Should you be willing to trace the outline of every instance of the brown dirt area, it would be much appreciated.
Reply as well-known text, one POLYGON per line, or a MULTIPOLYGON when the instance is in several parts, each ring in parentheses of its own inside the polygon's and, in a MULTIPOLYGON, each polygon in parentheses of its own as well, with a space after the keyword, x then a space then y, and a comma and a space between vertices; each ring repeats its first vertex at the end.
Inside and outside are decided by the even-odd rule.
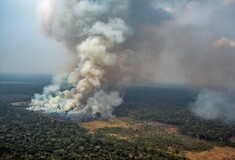
POLYGON ((235 160, 235 148, 227 147, 214 147, 212 150, 200 152, 188 152, 184 155, 188 158, 192 160, 235 160))

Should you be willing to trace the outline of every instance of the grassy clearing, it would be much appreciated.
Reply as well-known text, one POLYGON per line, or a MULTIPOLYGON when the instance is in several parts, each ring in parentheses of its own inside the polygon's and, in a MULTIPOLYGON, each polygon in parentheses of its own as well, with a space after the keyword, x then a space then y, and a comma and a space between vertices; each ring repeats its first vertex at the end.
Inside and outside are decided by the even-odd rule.
POLYGON ((131 141, 131 140, 128 136, 124 136, 119 134, 114 134, 110 133, 106 135, 108 136, 115 137, 115 138, 123 140, 131 141))
POLYGON ((82 123, 79 123, 80 126, 86 129, 91 133, 94 133, 95 130, 108 127, 109 128, 120 127, 124 128, 128 128, 128 126, 126 122, 125 122, 120 118, 116 119, 111 119, 104 121, 94 121, 82 123))

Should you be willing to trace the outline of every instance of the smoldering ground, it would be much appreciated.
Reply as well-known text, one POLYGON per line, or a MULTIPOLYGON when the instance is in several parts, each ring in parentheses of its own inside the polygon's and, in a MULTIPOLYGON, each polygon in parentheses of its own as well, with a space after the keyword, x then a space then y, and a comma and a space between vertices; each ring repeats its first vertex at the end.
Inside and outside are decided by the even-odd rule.
MULTIPOLYGON (((153 82, 176 83, 206 87, 214 86, 226 88, 234 87, 235 71, 234 72, 235 49, 234 45, 235 35, 233 28, 235 21, 232 15, 235 15, 235 5, 233 1, 213 0, 195 1, 197 0, 181 0, 176 2, 173 0, 164 1, 158 0, 149 0, 145 1, 137 0, 128 0, 124 1, 112 0, 103 1, 95 0, 73 0, 69 1, 63 0, 58 1, 52 0, 45 0, 38 6, 39 24, 42 32, 47 36, 60 42, 67 47, 71 54, 72 59, 68 63, 69 65, 62 75, 57 77, 52 85, 45 88, 42 94, 36 94, 33 99, 29 109, 40 111, 50 114, 54 113, 71 117, 76 117, 77 120, 86 119, 101 118, 110 118, 115 107, 122 103, 122 98, 120 92, 128 86, 140 82, 153 82)), ((203 106, 198 113, 196 101, 193 109, 199 116, 203 111, 203 106)), ((221 119, 229 119, 230 114, 224 114, 221 119)), ((207 111, 206 104, 204 110, 207 111)), ((220 112, 225 111, 221 108, 220 112)), ((219 118, 215 116, 212 118, 219 118)))

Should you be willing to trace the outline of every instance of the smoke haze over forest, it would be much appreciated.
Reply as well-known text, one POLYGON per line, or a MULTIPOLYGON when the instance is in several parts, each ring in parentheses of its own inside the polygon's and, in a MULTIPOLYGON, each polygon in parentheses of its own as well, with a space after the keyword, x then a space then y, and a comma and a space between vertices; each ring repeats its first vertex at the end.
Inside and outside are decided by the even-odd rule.
MULTIPOLYGON (((235 105, 232 94, 235 86, 235 34, 234 30, 235 0, 127 0, 123 1, 115 0, 100 1, 82 0, 54 0, 30 1, 24 0, 26 5, 35 6, 36 10, 28 10, 29 14, 36 12, 35 16, 29 16, 20 9, 17 11, 9 9, 2 10, 1 19, 3 26, 2 32, 4 36, 0 38, 0 72, 18 72, 57 73, 51 86, 45 87, 43 94, 36 94, 32 101, 30 109, 52 114, 53 113, 69 116, 84 120, 97 117, 110 118, 115 107, 122 103, 122 93, 126 87, 140 82, 169 83, 197 86, 210 89, 204 90, 198 95, 198 99, 192 106, 192 111, 197 115, 209 119, 220 119, 231 122, 235 120, 234 116, 228 113, 235 110, 235 105), (22 24, 24 17, 28 17, 27 21, 22 24), (30 31, 21 27, 28 26, 30 31), (18 18, 13 16, 21 13, 18 18), (6 15, 12 12, 11 17, 6 15), (33 24, 38 25, 36 30, 33 24), (25 32, 30 35, 23 36, 25 32), (26 39, 21 40, 22 36, 26 39)), ((12 0, 8 2, 0 2, 1 6, 21 6, 12 0)))

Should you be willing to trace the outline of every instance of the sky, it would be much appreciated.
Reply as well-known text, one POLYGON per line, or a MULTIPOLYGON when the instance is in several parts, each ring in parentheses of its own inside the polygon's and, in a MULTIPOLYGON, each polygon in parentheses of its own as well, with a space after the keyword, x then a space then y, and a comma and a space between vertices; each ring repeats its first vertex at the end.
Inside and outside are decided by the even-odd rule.
POLYGON ((40 0, 0 0, 0 23, 1 27, 0 32, 0 73, 23 73, 46 74, 54 74, 60 72, 62 70, 66 60, 66 51, 64 47, 60 45, 55 41, 49 39, 42 34, 40 32, 37 26, 37 18, 36 9, 37 5, 40 0))

